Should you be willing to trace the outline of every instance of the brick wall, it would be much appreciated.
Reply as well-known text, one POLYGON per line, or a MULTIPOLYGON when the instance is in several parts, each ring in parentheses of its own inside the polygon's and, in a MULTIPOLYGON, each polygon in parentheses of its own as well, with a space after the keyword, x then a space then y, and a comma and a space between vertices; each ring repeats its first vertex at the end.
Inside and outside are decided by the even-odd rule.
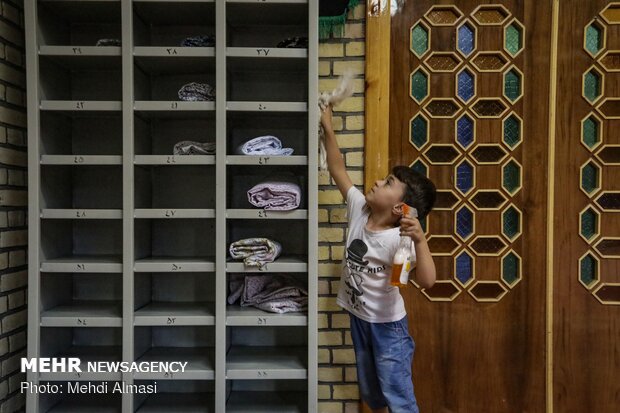
MULTIPOLYGON (((318 389, 319 412, 326 413, 358 412, 359 402, 355 361, 348 324, 348 317, 335 302, 341 272, 346 226, 346 208, 342 197, 327 172, 321 172, 319 176, 319 351, 318 389)), ((362 188, 363 184, 364 119, 365 15, 365 4, 361 4, 349 13, 344 36, 322 40, 319 49, 319 90, 332 90, 337 84, 339 75, 348 69, 355 71, 354 96, 334 108, 334 127, 339 145, 344 155, 348 171, 355 185, 362 188)))
POLYGON ((26 215, 27 205, 26 170, 27 164, 26 141, 26 87, 23 18, 23 0, 0 1, 0 199, 0 413, 22 410, 26 399, 20 392, 20 382, 25 380, 25 374, 19 373, 20 358, 26 356, 27 288, 27 240, 26 215))

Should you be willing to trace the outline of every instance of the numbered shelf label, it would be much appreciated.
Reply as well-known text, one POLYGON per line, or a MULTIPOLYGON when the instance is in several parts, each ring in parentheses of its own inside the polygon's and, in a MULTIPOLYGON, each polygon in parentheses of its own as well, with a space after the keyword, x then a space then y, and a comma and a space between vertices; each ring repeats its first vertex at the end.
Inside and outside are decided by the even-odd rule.
POLYGON ((87 211, 83 210, 76 210, 75 213, 75 218, 88 218, 88 216, 87 211))

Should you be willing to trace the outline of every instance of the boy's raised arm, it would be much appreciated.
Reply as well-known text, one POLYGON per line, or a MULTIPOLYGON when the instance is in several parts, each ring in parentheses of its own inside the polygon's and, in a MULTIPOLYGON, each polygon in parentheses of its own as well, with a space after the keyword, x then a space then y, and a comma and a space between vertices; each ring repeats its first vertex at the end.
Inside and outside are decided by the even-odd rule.
POLYGON ((328 169, 342 195, 345 200, 348 191, 353 184, 346 170, 344 159, 338 146, 335 134, 332 125, 332 109, 330 105, 321 113, 321 120, 325 133, 325 141, 328 169))

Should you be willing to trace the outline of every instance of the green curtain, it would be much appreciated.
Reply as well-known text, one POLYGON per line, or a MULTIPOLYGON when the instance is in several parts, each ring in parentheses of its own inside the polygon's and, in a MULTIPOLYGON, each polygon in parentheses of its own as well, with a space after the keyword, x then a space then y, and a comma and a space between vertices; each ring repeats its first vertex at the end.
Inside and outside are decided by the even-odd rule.
POLYGON ((330 3, 325 13, 329 15, 322 15, 321 10, 319 13, 319 39, 325 39, 329 37, 333 34, 344 35, 344 29, 347 15, 350 9, 351 10, 359 4, 359 0, 348 0, 344 5, 344 9, 340 14, 340 10, 333 8, 334 0, 321 0, 321 7, 324 4, 330 3))

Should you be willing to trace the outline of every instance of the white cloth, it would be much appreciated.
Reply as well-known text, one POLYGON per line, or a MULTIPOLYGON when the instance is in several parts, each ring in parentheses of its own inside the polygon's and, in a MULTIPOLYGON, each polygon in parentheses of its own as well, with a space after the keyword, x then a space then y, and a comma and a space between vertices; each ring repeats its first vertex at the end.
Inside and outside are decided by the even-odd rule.
MULTIPOLYGON (((337 304, 365 321, 379 323, 398 321, 406 315, 404 301, 397 286, 392 286, 390 282, 393 257, 398 247, 400 239, 400 232, 399 227, 378 231, 370 231, 365 227, 370 213, 364 209, 366 203, 364 194, 353 185, 347 193, 346 197, 348 220, 348 232, 346 242, 347 247, 343 263, 343 269, 337 299, 337 304)), ((416 261, 415 249, 412 241, 412 262, 416 261)))
POLYGON ((253 138, 244 143, 237 148, 237 153, 244 155, 263 155, 286 156, 292 155, 294 151, 292 148, 284 148, 280 139, 272 135, 266 135, 253 138))
MULTIPOLYGON (((353 94, 353 87, 352 83, 353 75, 351 70, 347 70, 340 78, 338 86, 332 92, 323 92, 319 94, 318 102, 320 110, 323 111, 330 105, 335 106, 337 105, 353 94)), ((327 159, 327 152, 325 144, 325 131, 320 121, 319 124, 319 166, 320 170, 328 170, 327 159)))

